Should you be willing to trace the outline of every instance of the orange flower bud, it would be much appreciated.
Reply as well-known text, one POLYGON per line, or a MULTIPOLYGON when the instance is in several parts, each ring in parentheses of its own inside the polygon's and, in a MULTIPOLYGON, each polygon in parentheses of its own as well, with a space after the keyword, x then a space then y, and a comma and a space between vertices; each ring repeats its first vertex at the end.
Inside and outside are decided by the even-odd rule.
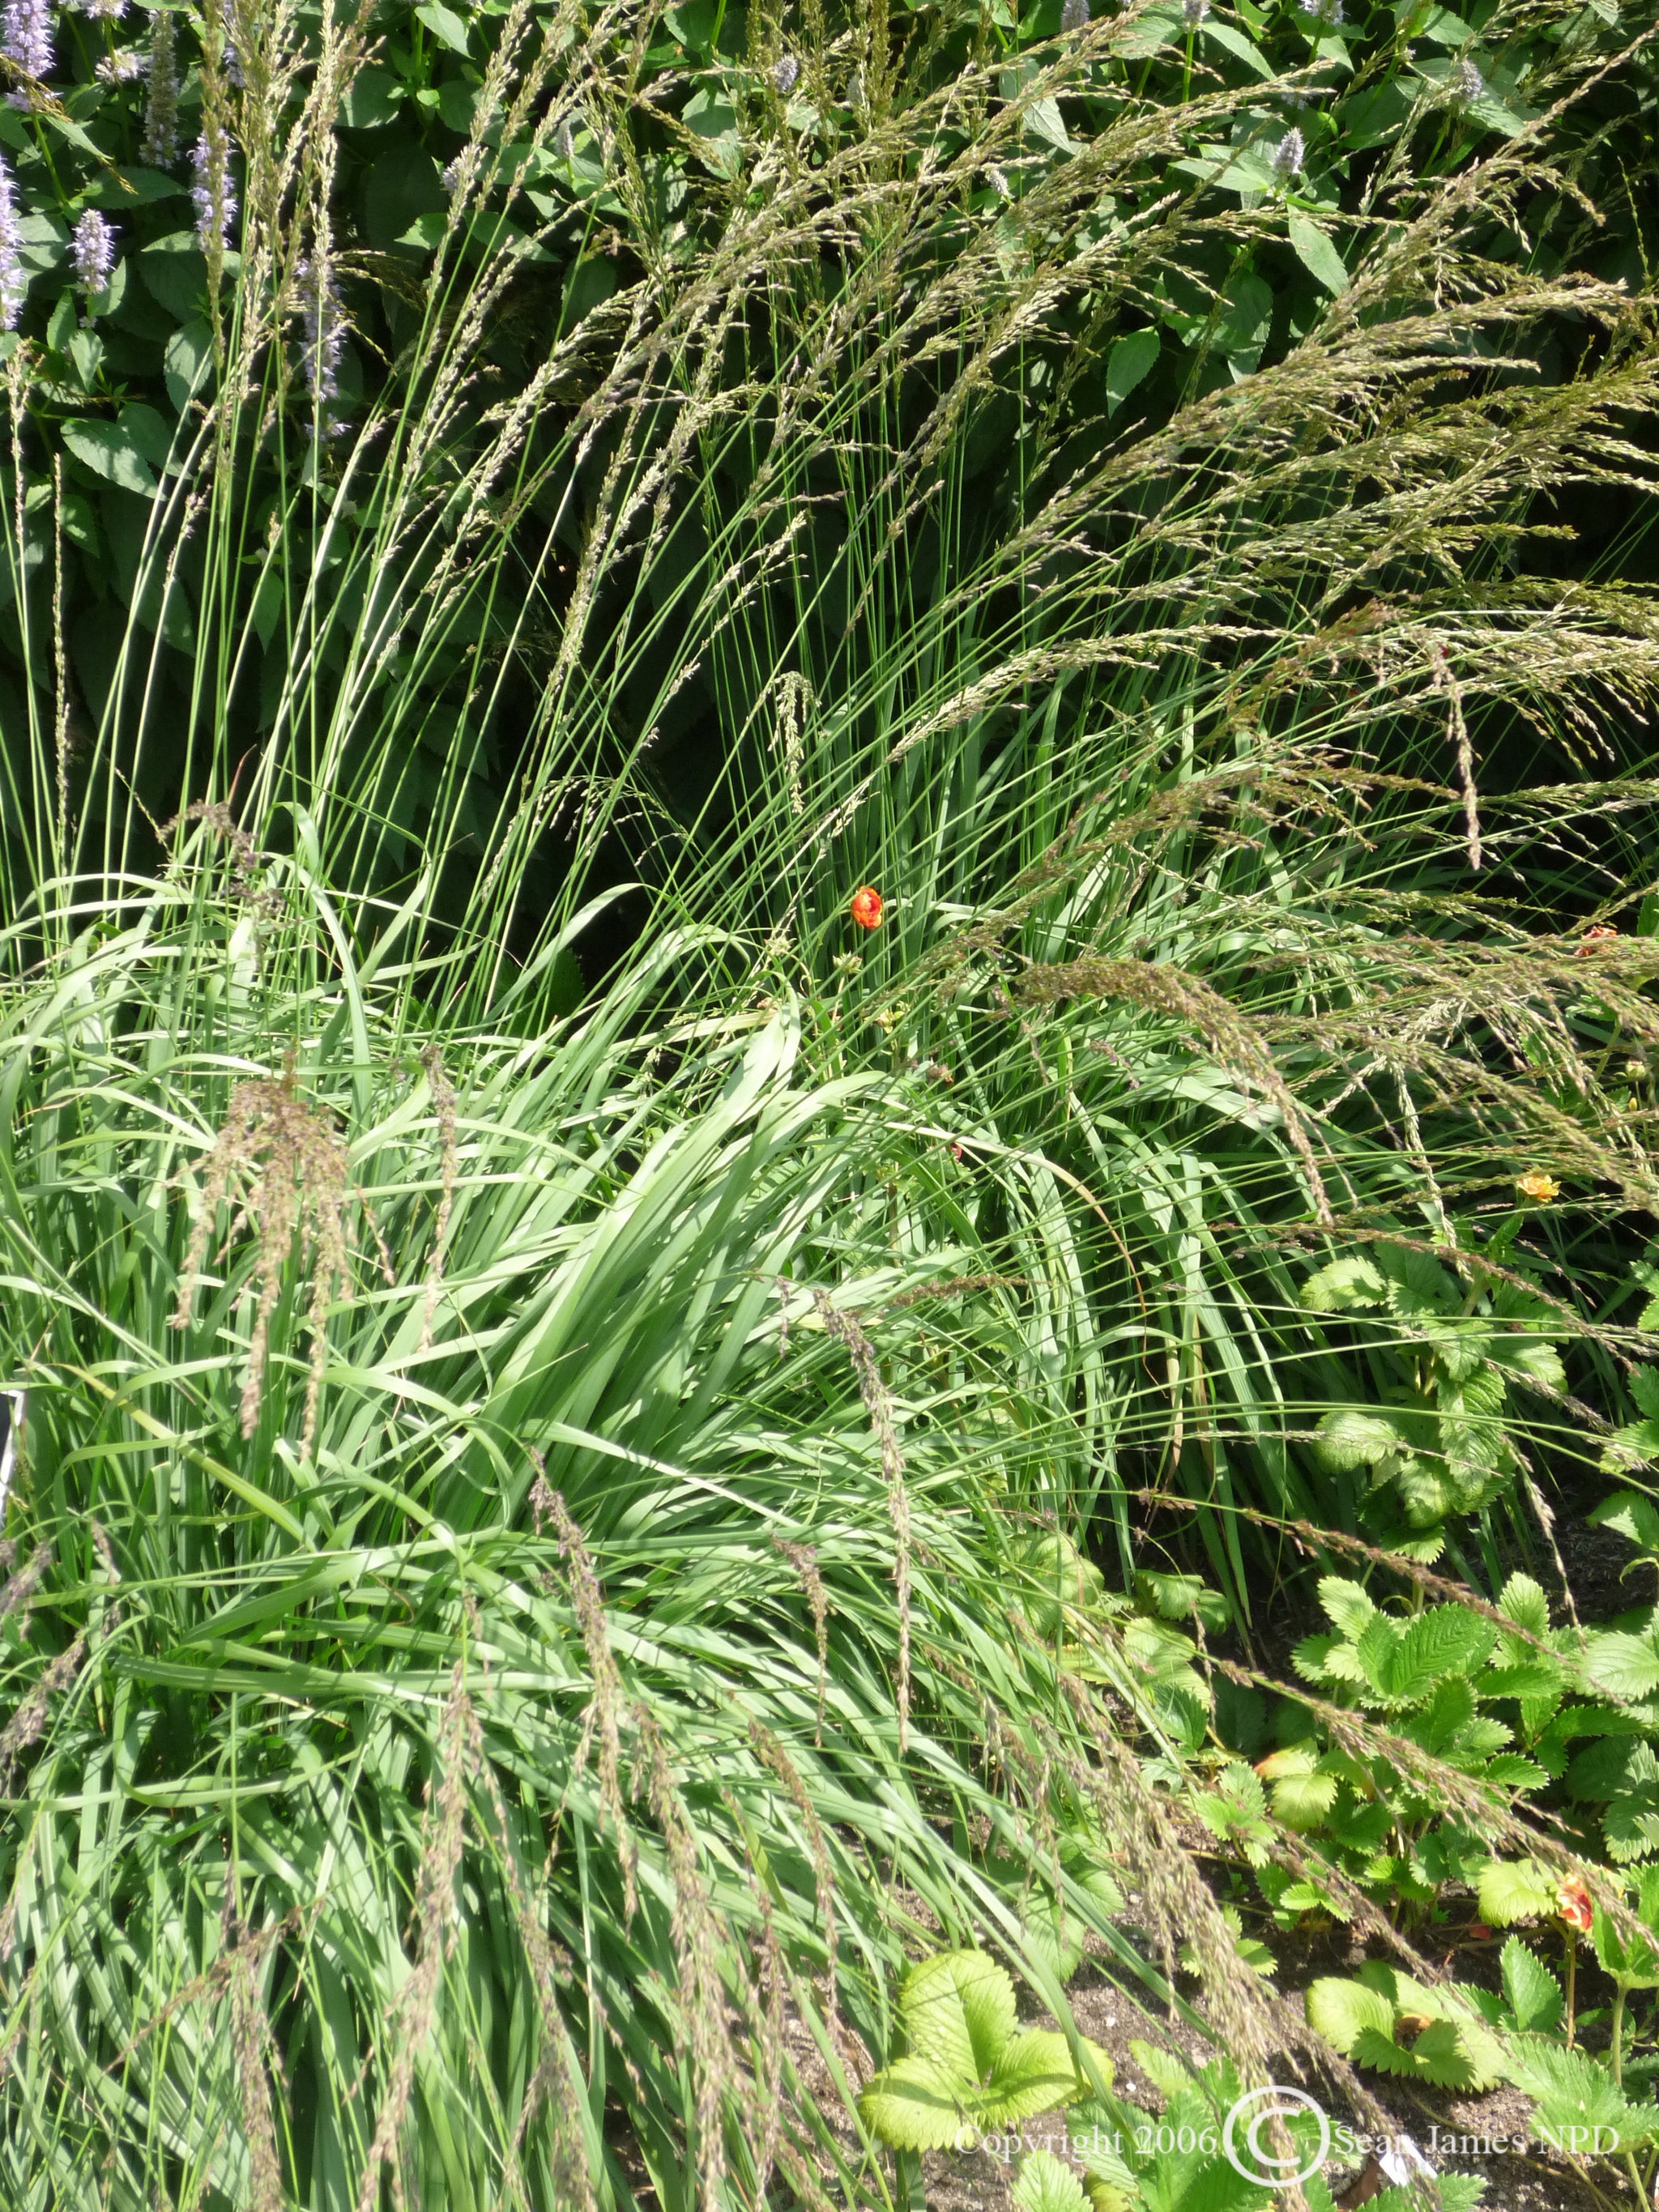
POLYGON ((1596 943, 1617 938, 1620 933, 1613 925, 1599 923, 1592 926, 1586 931, 1584 939, 1577 948, 1577 957, 1589 957, 1596 943))
POLYGON ((884 901, 879 892, 872 887, 866 885, 856 890, 851 900, 849 911, 852 921, 863 929, 872 930, 880 926, 884 912, 884 901))
POLYGON ((1557 1907, 1560 1917, 1568 1926, 1582 1932, 1589 1932, 1592 1926, 1593 1911, 1590 1899, 1584 1885, 1575 1879, 1570 1879, 1560 1886, 1557 1892, 1557 1907))

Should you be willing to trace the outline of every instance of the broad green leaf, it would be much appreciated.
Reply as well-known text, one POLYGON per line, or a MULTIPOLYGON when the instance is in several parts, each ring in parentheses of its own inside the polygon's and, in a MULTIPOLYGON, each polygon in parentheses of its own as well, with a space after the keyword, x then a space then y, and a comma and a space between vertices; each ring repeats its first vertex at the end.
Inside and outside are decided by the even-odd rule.
POLYGON ((149 465, 130 434, 114 424, 73 418, 63 422, 61 434, 70 452, 97 474, 122 489, 151 496, 156 489, 156 478, 149 465))
POLYGON ((1310 2025, 1335 2049, 1345 2056, 1352 2055, 1361 2033, 1368 2029, 1381 2038, 1392 2039, 1396 2008, 1389 1996, 1357 1981, 1340 1978, 1322 1978, 1312 1983, 1305 1996, 1305 2010, 1310 2025))
POLYGON ((893 2148, 913 2150, 941 2149, 970 2143, 977 2131, 966 2121, 953 2090, 940 2074, 921 2058, 903 2058, 875 2075, 856 2100, 864 2124, 882 2141, 893 2148))
POLYGON ((1341 254, 1322 227, 1299 210, 1292 210, 1289 216, 1289 236, 1293 249, 1306 269, 1326 290, 1336 295, 1346 289, 1349 278, 1341 254))
POLYGON ((1023 126, 1031 135, 1067 153, 1074 149, 1066 131, 1057 100, 1050 96, 1033 101, 1023 112, 1023 126))
POLYGON ((1162 340, 1156 327, 1131 331, 1114 342, 1108 356, 1105 378, 1109 413, 1117 410, 1157 365, 1162 340))
POLYGON ((171 334, 163 354, 164 377, 169 395, 176 410, 182 415, 189 401, 206 385, 211 374, 213 357, 212 333, 207 323, 196 319, 171 334))
POLYGON ((1659 2106, 1637 2107, 1627 2101, 1607 2069, 1585 2052, 1531 2037, 1517 2040, 1511 2050, 1510 2074, 1515 2083, 1538 2101, 1532 2124, 1557 2132, 1573 2128, 1615 2130, 1620 2148, 1636 2148, 1659 2134, 1659 2106))
POLYGON ((420 0, 414 11, 416 15, 445 46, 464 56, 469 52, 468 27, 465 20, 441 0, 420 0))
MULTIPOLYGON (((959 1954, 945 1953, 927 1959, 908 1970, 899 1996, 900 2014, 911 2054, 926 2063, 942 2081, 967 2084, 976 2079, 980 2072, 955 1962, 959 1954)), ((993 1978, 1001 1972, 993 1960, 975 1954, 993 1978)), ((1008 2007, 1012 2017, 1013 1989, 1008 1984, 1008 2007)))

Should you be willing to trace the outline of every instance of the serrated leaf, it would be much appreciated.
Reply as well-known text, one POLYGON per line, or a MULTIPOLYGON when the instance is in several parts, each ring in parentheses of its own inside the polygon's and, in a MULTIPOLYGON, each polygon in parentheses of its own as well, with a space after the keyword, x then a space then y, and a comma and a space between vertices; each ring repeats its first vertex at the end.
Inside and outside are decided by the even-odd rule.
POLYGON ((1589 1632, 1584 1662, 1585 1673, 1591 1681, 1618 1697, 1633 1699, 1646 1698, 1659 1686, 1659 1658, 1650 1640, 1622 1632, 1589 1632))
POLYGON ((1522 1919, 1553 1914, 1556 1909, 1557 1879, 1539 1862, 1532 1860, 1512 1862, 1492 1860, 1481 1870, 1476 1887, 1481 1918, 1493 1927, 1507 1926, 1522 1919))
POLYGON ((1550 1627, 1548 1596, 1533 1577, 1516 1571, 1506 1581, 1498 1600, 1498 1609, 1522 1630, 1540 1640, 1548 1635, 1550 1627))
POLYGON ((1313 1830, 1322 1823, 1336 1802, 1340 1785, 1336 1777, 1325 1772, 1299 1776, 1287 1776, 1273 1786, 1273 1813, 1285 1826, 1296 1831, 1313 1830))
POLYGON ((1517 2026, 1522 2031, 1549 2032, 1557 2025, 1564 2011, 1564 1994, 1554 1976, 1520 1939, 1511 1936, 1504 1944, 1500 1960, 1500 1973, 1504 1994, 1517 2026))
POLYGON ((1072 2101, 1079 2090, 1077 2074, 1066 2037, 1057 2031, 1024 2030, 1009 2039, 974 2100, 974 2109, 988 2127, 1000 2127, 1072 2101))
POLYGON ((1509 2071, 1515 2084, 1538 2100, 1534 2122, 1559 2134, 1568 2128, 1604 2128, 1616 2131, 1620 2148, 1630 2148, 1651 2139, 1659 2128, 1659 2107, 1638 2107, 1629 2104, 1605 2068, 1583 2052, 1530 2037, 1512 2045, 1509 2071))
POLYGON ((1012 1980, 997 1961, 976 1950, 939 1954, 910 1969, 900 1995, 900 2013, 911 2052, 933 2066, 947 2080, 977 2081, 995 2064, 1014 2028, 1018 2006, 1012 1980))
POLYGON ((1343 2056, 1352 2056, 1358 2038, 1367 2031, 1385 2039, 1392 2039, 1396 2008, 1389 1996, 1355 1980, 1339 1978, 1323 1978, 1314 1982, 1306 1992, 1305 2008, 1309 2024, 1343 2056))
POLYGON ((1496 2043, 1474 2027, 1443 2019, 1432 2021, 1412 2045, 1410 2055, 1419 2077, 1441 2088, 1480 2090, 1492 2087, 1503 2078, 1503 2056, 1496 2043))
POLYGON ((1129 2043, 1130 2055, 1148 2081, 1168 2098, 1182 2095, 1190 2087, 1193 2077, 1189 2069, 1177 2056, 1136 2039, 1129 2043))
POLYGON ((1659 1555, 1659 1508, 1653 1500, 1636 1492, 1622 1491, 1601 1502, 1589 1514, 1590 1525, 1612 1528, 1649 1554, 1659 1555))
POLYGON ((1037 2149, 1026 2155, 1010 2193, 1012 2202, 1024 2212, 1090 2212, 1089 2200, 1075 2172, 1048 2151, 1037 2149))
MULTIPOLYGON (((1598 1905, 1595 1909, 1592 1924, 1592 1942, 1599 1962, 1606 1972, 1632 1988, 1659 1988, 1659 1942, 1636 1934, 1627 1938, 1615 1928, 1605 1909, 1598 1905)), ((1647 1878, 1650 1882, 1659 1874, 1659 1869, 1648 1869, 1647 1878)))
POLYGON ((1451 1675, 1468 1674, 1486 1661, 1495 1639, 1495 1630, 1480 1617, 1456 1605, 1446 1605, 1419 1613, 1389 1638, 1376 1634, 1382 1620, 1371 1623, 1356 1647, 1367 1674, 1390 1704, 1414 1703, 1425 1698, 1439 1681, 1451 1675))
POLYGON ((954 2095, 935 2071, 918 2058, 903 2058, 876 2075, 857 2099, 858 2111, 866 2127, 882 2141, 895 2148, 915 2150, 941 2149, 970 2142, 975 2131, 967 2123, 954 2095))
POLYGON ((1300 1304, 1315 1311, 1340 1312, 1371 1308, 1387 1302, 1389 1281, 1370 1258, 1361 1255, 1352 1255, 1334 1261, 1311 1276, 1303 1287, 1300 1304))
POLYGON ((1320 1578, 1316 1590, 1322 1607, 1340 1633, 1350 1641, 1355 1640, 1377 1612, 1374 1602, 1361 1585, 1341 1577, 1329 1576, 1320 1578))

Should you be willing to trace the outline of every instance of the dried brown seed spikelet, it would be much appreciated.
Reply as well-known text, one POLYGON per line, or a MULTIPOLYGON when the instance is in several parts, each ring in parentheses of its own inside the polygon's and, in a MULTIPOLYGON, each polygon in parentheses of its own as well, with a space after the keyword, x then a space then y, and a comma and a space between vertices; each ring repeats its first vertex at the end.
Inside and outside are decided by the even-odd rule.
POLYGON ((26 1698, 21 1701, 0 1734, 0 1795, 9 1792, 18 1754, 37 1741, 44 1730, 52 1699, 73 1680, 79 1669, 85 1650, 86 1637, 83 1632, 63 1651, 54 1657, 26 1698))
POLYGON ((282 2167, 272 2112, 268 2063, 282 2076, 281 2059, 258 1986, 258 1972, 260 1954, 248 1941, 249 1931, 234 1915, 228 1872, 222 1925, 229 1972, 233 2044, 235 2052, 248 2159, 248 2212, 286 2212, 282 2167))
POLYGON ((286 1260, 309 1216, 312 1237, 310 1328, 313 1346, 301 1452, 308 1457, 314 1443, 326 1348, 325 1313, 332 1283, 349 1271, 343 1212, 349 1174, 346 1152, 325 1115, 299 1097, 291 1060, 281 1079, 250 1079, 236 1085, 206 1169, 200 1209, 181 1273, 173 1326, 184 1328, 189 1322, 195 1286, 220 1208, 251 1177, 230 1233, 245 1219, 253 1223, 258 1240, 255 1272, 259 1296, 240 1407, 241 1433, 250 1438, 257 1427, 263 1395, 270 1318, 277 1300, 286 1260))
POLYGON ((1300 1106, 1279 1073, 1270 1052, 1248 1018, 1208 984, 1167 963, 1088 957, 1066 963, 1029 967, 1016 986, 1018 998, 1026 1004, 1052 1004, 1068 998, 1097 997, 1125 1000, 1191 1024, 1216 1058, 1237 1078, 1264 1092, 1280 1110, 1288 1139, 1302 1162, 1319 1220, 1333 1226, 1331 1210, 1300 1106))
POLYGON ((532 1508, 551 1519, 566 1565, 567 1584, 583 1639, 594 1688, 573 1772, 580 1771, 590 1740, 598 1736, 601 1815, 612 1832, 623 1871, 625 1917, 630 1923, 638 1908, 637 1852, 628 1823, 622 1795, 619 1711, 624 1689, 610 1650, 602 1593, 592 1559, 561 1493, 547 1489, 542 1457, 532 1447, 529 1452, 538 1470, 538 1490, 532 1492, 532 1508))
POLYGON ((443 1961, 456 1946, 455 1881, 464 1842, 467 1769, 470 1761, 472 1710, 458 1662, 440 1723, 434 1774, 427 1784, 416 1898, 416 1964, 392 2004, 386 2027, 392 2060, 360 2190, 356 2212, 375 2212, 380 2201, 381 2170, 387 2160, 392 2163, 394 2195, 402 2189, 397 2143, 411 2096, 416 2061, 431 2028, 443 1961))
POLYGON ((724 2118, 728 2098, 739 2095, 742 2078, 733 2052, 727 2021, 727 1994, 721 1963, 723 1928, 702 1871, 696 1838, 685 1803, 674 1779, 660 1729, 647 1707, 636 1702, 632 1710, 647 1802, 663 1835, 674 1894, 671 1915, 671 1936, 678 1967, 678 1995, 682 2032, 689 2035, 697 2127, 696 2160, 704 2204, 713 2212, 720 2205, 726 2168, 724 2118))
POLYGON ((811 1610, 814 1625, 817 1666, 814 1746, 821 1746, 827 1689, 828 1644, 827 1626, 828 1597, 813 1547, 774 1536, 773 1547, 793 1566, 811 1610))
POLYGON ((543 2049, 523 2098, 508 2154, 508 2164, 514 2172, 525 2133, 542 2103, 551 2095, 556 2109, 552 2148, 555 2202, 576 2212, 594 2212, 596 2200, 586 2157, 576 2089, 567 2058, 565 2027, 557 1994, 560 1983, 573 1984, 576 1978, 573 1960, 543 1929, 520 1871, 514 1849, 512 1820, 495 1772, 485 1758, 473 1717, 474 1772, 494 1814, 500 1834, 493 1837, 477 1815, 474 1820, 482 1841, 495 1852, 542 2014, 543 2049))
POLYGON ((779 1778, 800 1818, 815 1877, 816 1902, 827 1955, 822 1992, 825 2027, 850 2081, 860 2081, 863 2071, 856 2045, 841 2018, 838 2002, 839 1951, 836 1908, 836 1886, 822 1824, 805 1781, 780 1740, 757 1720, 750 1720, 750 1739, 760 1760, 779 1778))
POLYGON ((812 1297, 828 1334, 848 1350, 861 1397, 878 1443, 895 1540, 895 1579, 897 1598, 899 1645, 896 1693, 899 1755, 908 1752, 911 1632, 909 1504, 890 1400, 881 1377, 874 1347, 855 1319, 835 1305, 826 1292, 814 1286, 812 1297))

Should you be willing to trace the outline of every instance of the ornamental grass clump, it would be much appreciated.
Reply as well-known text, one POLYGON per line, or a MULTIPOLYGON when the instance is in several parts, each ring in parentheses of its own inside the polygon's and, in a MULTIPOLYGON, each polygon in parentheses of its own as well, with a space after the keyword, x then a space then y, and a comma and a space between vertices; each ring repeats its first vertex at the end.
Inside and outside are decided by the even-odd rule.
MULTIPOLYGON (((1376 1245, 1424 1246, 1473 1369, 1547 1333, 1574 1386, 1535 1360, 1504 1404, 1505 1481, 1488 1512, 1530 1542, 1559 1470, 1593 1461, 1633 1346, 1581 1287, 1610 1267, 1620 1218, 1658 1206, 1656 951, 1623 878, 1650 828, 1655 788, 1621 770, 1659 684, 1659 620, 1650 592, 1556 575, 1552 534, 1573 500, 1642 504, 1655 302, 1635 274, 1587 269, 1570 243, 1601 156, 1574 123, 1600 87, 1642 64, 1592 28, 1476 103, 1364 50, 1288 132, 1279 103, 1313 89, 1304 40, 1238 52, 1202 8, 1011 35, 941 15, 939 42, 758 21, 675 67, 659 52, 659 9, 432 11, 410 101, 370 16, 235 11, 235 66, 182 15, 149 26, 149 82, 82 72, 105 104, 83 127, 169 186, 118 205, 129 287, 118 311, 21 247, 48 166, 28 149, 0 174, 0 305, 23 341, 7 354, 0 1042, 7 1384, 29 1389, 31 1442, 12 1504, 31 1632, 0 1651, 14 1792, 0 1995, 14 2024, 0 2083, 0 2197, 142 2212, 162 2199, 758 2203, 775 2169, 802 2200, 856 2203, 865 2185, 815 2099, 855 2091, 894 2055, 893 1995, 926 1930, 959 1953, 995 1943, 1063 2022, 1055 1926, 1087 1928, 1107 1971, 1178 2014, 1181 1945, 1203 1966, 1209 2024, 1252 2074, 1276 2069, 1288 2028, 1187 1849, 1220 1684, 1261 1692, 1130 1593, 1155 1546, 1247 1631, 1287 1528, 1328 1546, 1366 1503, 1321 1424, 1366 1401, 1370 1338, 1299 1295, 1310 1273, 1376 1245), (1152 1957, 1073 1869, 1139 1885, 1152 1957), (170 167, 199 137, 204 237, 170 167), (835 2092, 814 2091, 779 1993, 823 2057, 835 2092), (200 823, 223 871, 177 866, 200 823)), ((1515 1850, 1529 1831, 1482 1779, 1304 1692, 1332 1744, 1357 1763, 1381 1751, 1515 1850)), ((1304 1868, 1313 1847, 1267 1807, 1250 1845, 1304 1868)), ((1391 1357, 1411 1358, 1415 1314, 1361 1310, 1391 1357)), ((1370 1544, 1370 1569, 1407 1578, 1413 1556, 1370 1544)))

